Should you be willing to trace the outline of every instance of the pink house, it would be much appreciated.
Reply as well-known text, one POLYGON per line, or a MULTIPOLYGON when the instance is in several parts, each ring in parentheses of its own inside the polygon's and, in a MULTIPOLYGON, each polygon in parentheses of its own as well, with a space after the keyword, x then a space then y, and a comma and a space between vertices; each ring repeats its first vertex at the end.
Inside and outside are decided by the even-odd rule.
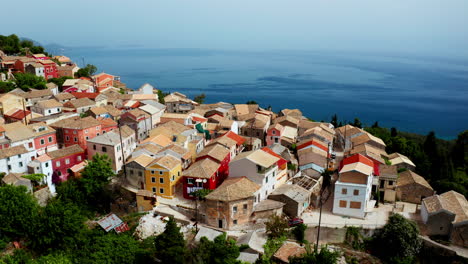
POLYGON ((85 151, 78 145, 73 145, 68 147, 67 147, 54 151, 46 153, 52 160, 52 166, 53 170, 52 181, 55 183, 62 182, 68 180, 69 175, 73 172, 69 169, 85 160, 85 151))
POLYGON ((269 146, 275 143, 280 143, 281 141, 281 136, 284 130, 284 126, 278 123, 277 123, 270 126, 267 131, 266 142, 268 146, 269 146))

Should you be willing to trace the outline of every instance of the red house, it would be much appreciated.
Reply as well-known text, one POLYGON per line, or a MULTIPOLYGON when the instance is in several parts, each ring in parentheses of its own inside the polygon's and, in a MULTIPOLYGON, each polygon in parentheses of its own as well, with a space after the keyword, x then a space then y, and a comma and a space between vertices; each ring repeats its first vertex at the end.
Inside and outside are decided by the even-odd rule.
POLYGON ((67 147, 54 151, 46 153, 52 160, 52 164, 53 172, 52 179, 54 183, 62 182, 68 180, 68 176, 72 173, 71 172, 70 168, 80 163, 85 160, 85 151, 78 145, 74 145, 67 147))
POLYGON ((344 159, 340 162, 339 171, 345 165, 359 162, 367 165, 373 167, 373 174, 375 175, 379 175, 379 163, 375 162, 371 159, 361 154, 355 154, 355 155, 348 157, 344 159))
POLYGON ((53 78, 58 78, 58 71, 56 63, 50 60, 38 60, 37 62, 43 65, 44 67, 44 71, 45 79, 47 80, 53 78))
POLYGON ((186 170, 183 173, 183 194, 184 198, 192 200, 196 198, 190 194, 198 190, 204 189, 213 190, 222 183, 221 177, 218 176, 218 172, 221 166, 221 164, 209 158, 205 158, 194 163, 186 170))
POLYGON ((47 152, 54 151, 58 149, 56 134, 55 130, 44 123, 35 123, 28 126, 31 130, 32 129, 35 136, 34 139, 34 146, 37 152, 37 157, 47 152))
POLYGON ((109 87, 112 87, 114 82, 115 76, 108 74, 107 74, 103 72, 104 73, 102 73, 92 76, 92 78, 95 84, 96 88, 97 91, 100 92, 105 89, 109 87))
POLYGON ((18 70, 20 72, 25 73, 26 66, 32 64, 36 62, 36 59, 32 58, 24 57, 25 58, 21 58, 15 61, 14 65, 14 69, 18 70))
POLYGON ((83 149, 86 150, 87 146, 87 140, 93 138, 113 129, 117 129, 117 123, 113 126, 107 126, 105 131, 102 130, 102 125, 99 121, 92 117, 78 118, 72 117, 72 118, 61 120, 50 125, 52 127, 57 130, 57 139, 60 145, 67 147, 77 144, 83 149))
POLYGON ((229 149, 219 144, 208 145, 203 151, 201 151, 198 155, 195 162, 183 173, 183 194, 185 199, 195 199, 190 194, 196 190, 205 189, 213 190, 219 186, 229 175, 229 164, 231 156, 229 149))
POLYGON ((323 143, 313 138, 311 139, 307 139, 302 141, 298 143, 297 148, 298 151, 302 149, 306 149, 312 147, 320 149, 325 151, 328 152, 328 150, 327 146, 323 143))

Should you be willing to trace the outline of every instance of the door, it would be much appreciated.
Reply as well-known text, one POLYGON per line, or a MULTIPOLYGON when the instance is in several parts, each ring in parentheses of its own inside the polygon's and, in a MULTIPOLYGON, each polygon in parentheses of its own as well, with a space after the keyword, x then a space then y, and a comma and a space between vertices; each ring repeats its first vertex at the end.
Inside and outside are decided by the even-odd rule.
POLYGON ((223 221, 224 220, 220 219, 218 221, 218 226, 219 228, 223 228, 223 221))

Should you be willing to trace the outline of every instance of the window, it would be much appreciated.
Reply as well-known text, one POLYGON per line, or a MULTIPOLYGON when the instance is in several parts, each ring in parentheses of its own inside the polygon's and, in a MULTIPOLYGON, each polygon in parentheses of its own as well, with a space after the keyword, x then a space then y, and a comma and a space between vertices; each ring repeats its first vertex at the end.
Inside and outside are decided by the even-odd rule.
POLYGON ((98 126, 96 126, 96 130, 100 130, 100 127, 98 126))
POLYGON ((265 177, 265 182, 268 183, 268 176, 265 177))
POLYGON ((56 167, 60 167, 61 165, 60 161, 57 161, 56 163, 56 167))
POLYGON ((93 145, 93 150, 96 150, 96 145, 93 145))
POLYGON ((74 137, 74 142, 78 142, 77 137, 74 137))
POLYGON ((120 151, 120 145, 117 146, 117 151, 120 151))
POLYGON ((84 138, 87 140, 89 140, 89 137, 87 136, 84 138))
POLYGON ((353 192, 353 195, 357 196, 358 194, 359 196, 359 190, 355 189, 353 192))
POLYGON ((53 142, 53 138, 52 137, 48 137, 48 141, 49 143, 53 142))
POLYGON ((159 180, 159 181, 162 185, 164 182, 164 178, 160 177, 159 180))
POLYGON ((339 203, 339 207, 342 208, 346 208, 347 206, 347 201, 343 200, 340 200, 339 203))
POLYGON ((237 225, 237 220, 233 220, 233 224, 236 225, 237 225))
POLYGON ((66 141, 69 141, 69 136, 66 136, 66 141))
POLYGON ((70 164, 70 160, 68 158, 65 160, 65 164, 70 164))
POLYGON ((341 192, 341 194, 347 194, 347 189, 345 188, 343 188, 341 192))
POLYGON ((173 174, 171 181, 174 181, 175 180, 175 176, 173 174))
POLYGON ((88 132, 87 128, 84 132, 85 132, 86 135, 88 132))
POLYGON ((45 164, 45 167, 49 167, 49 163, 47 161, 45 164))
POLYGON ((248 208, 248 204, 244 204, 243 206, 243 210, 247 210, 248 208))
POLYGON ((361 209, 361 202, 352 202, 354 201, 350 202, 350 208, 357 209, 361 209))
POLYGON ((80 157, 79 155, 77 158, 77 161, 81 161, 82 159, 81 155, 80 157))
POLYGON ((23 167, 23 162, 19 162, 19 167, 23 167))
POLYGON ((57 112, 60 111, 60 108, 57 108, 57 112))
POLYGON ((142 177, 143 175, 144 174, 140 171, 138 171, 138 176, 142 177))
POLYGON ((276 135, 276 131, 274 130, 272 130, 272 134, 275 135, 276 135))
POLYGON ((178 171, 178 176, 180 176, 180 171, 178 171))
POLYGON ((389 185, 392 186, 394 182, 395 181, 389 181, 389 185))
POLYGON ((164 188, 160 188, 159 191, 160 189, 160 194, 164 194, 164 188))
POLYGON ((107 152, 107 148, 103 146, 102 149, 103 152, 107 152))
POLYGON ((51 110, 49 108, 48 113, 51 113, 51 110))
POLYGON ((194 183, 194 179, 190 178, 187 178, 187 184, 193 184, 194 183))
POLYGON ((233 206, 233 212, 236 213, 237 213, 237 206, 233 206))
POLYGON ((76 129, 75 131, 74 129, 73 134, 77 134, 76 129))
POLYGON ((30 141, 28 145, 30 149, 31 148, 33 147, 33 143, 31 142, 30 141))
POLYGON ((7 165, 9 171, 10 169, 11 171, 11 165, 7 165))
POLYGON ((156 178, 155 177, 151 177, 151 182, 154 183, 156 182, 156 178))
POLYGON ((44 145, 45 144, 45 140, 43 139, 41 139, 40 142, 41 145, 44 145))
POLYGON ((163 171, 159 171, 159 174, 162 175, 163 175, 163 171))
POLYGON ((156 193, 156 187, 152 187, 152 192, 155 193, 156 193))
POLYGON ((384 184, 385 182, 386 181, 382 180, 380 182, 380 188, 384 188, 384 184))
POLYGON ((151 174, 155 174, 155 171, 153 170, 151 170, 151 174))

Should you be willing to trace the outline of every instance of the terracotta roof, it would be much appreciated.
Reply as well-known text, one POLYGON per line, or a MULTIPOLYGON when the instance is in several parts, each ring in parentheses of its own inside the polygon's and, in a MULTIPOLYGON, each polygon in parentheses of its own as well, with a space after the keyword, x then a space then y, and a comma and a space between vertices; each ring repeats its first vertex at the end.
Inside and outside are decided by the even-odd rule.
POLYGON ((53 159, 56 159, 68 156, 79 153, 84 153, 84 150, 78 145, 72 145, 58 150, 52 151, 47 153, 47 155, 53 159))
MULTIPOLYGON (((98 144, 108 145, 113 146, 121 144, 119 130, 114 130, 107 133, 100 135, 88 140, 88 142, 90 142, 98 144)), ((135 134, 134 130, 125 125, 125 126, 120 127, 120 131, 123 139, 127 138, 135 134)))
POLYGON ((145 150, 153 154, 155 154, 159 153, 162 148, 162 147, 156 144, 152 143, 148 143, 144 144, 141 144, 137 145, 137 147, 134 152, 141 150, 145 150))
POLYGON ((97 120, 101 125, 101 128, 113 127, 118 125, 118 123, 110 118, 108 118, 98 117, 97 120))
POLYGON ((189 177, 202 178, 208 179, 212 177, 220 167, 220 163, 216 162, 211 159, 204 159, 197 161, 191 165, 188 169, 183 172, 183 176, 189 177))
POLYGON ((213 144, 206 147, 197 155, 198 157, 209 156, 219 161, 220 162, 224 160, 230 153, 229 149, 218 144, 213 144))
POLYGON ((4 117, 9 117, 14 119, 21 120, 25 118, 27 116, 31 114, 31 112, 27 110, 25 111, 21 109, 15 108, 5 113, 4 112, 4 117))
POLYGON ((226 179, 221 185, 212 192, 206 196, 206 199, 212 200, 225 201, 234 201, 242 199, 253 198, 256 191, 260 189, 260 186, 255 183, 246 177, 230 178, 226 179))
POLYGON ((245 138, 244 138, 237 134, 231 131, 228 131, 224 136, 228 137, 236 141, 237 145, 241 145, 245 142, 245 138))
POLYGON ((111 105, 106 105, 102 107, 105 108, 111 116, 116 117, 122 115, 122 111, 118 109, 111 105))
POLYGON ((37 106, 44 109, 48 108, 52 108, 61 107, 63 106, 63 104, 54 99, 50 99, 48 100, 40 101, 36 103, 36 107, 37 106))
POLYGON ((336 128, 335 131, 339 133, 344 136, 346 135, 347 138, 357 134, 364 133, 366 132, 363 130, 348 124, 344 126, 336 128))
POLYGON ((178 123, 174 121, 170 121, 156 127, 156 128, 151 130, 150 133, 153 137, 156 134, 160 134, 159 131, 162 130, 167 130, 165 131, 172 135, 165 135, 171 137, 174 135, 178 135, 185 131, 193 129, 182 124, 178 123))
POLYGON ((302 117, 303 114, 302 113, 299 109, 284 109, 280 111, 286 116, 288 115, 298 117, 302 117))
POLYGON ((355 155, 343 159, 343 165, 345 165, 359 162, 369 166, 371 167, 375 166, 374 165, 373 161, 363 155, 359 154, 355 154, 355 155))
POLYGON ((408 157, 403 155, 399 153, 393 153, 388 156, 388 157, 392 164, 395 165, 399 164, 404 163, 411 165, 411 166, 416 167, 416 166, 408 157))
POLYGON ((155 194, 150 191, 141 189, 135 194, 138 196, 150 197, 154 197, 154 198, 156 197, 155 194))
POLYGON ((167 136, 160 134, 159 135, 153 136, 148 138, 141 142, 144 143, 152 142, 162 147, 165 147, 171 144, 172 144, 171 138, 170 140, 167 136))
POLYGON ((398 174, 397 167, 393 165, 389 165, 381 164, 379 168, 380 172, 380 177, 397 179, 398 178, 398 174))
POLYGON ((356 163, 347 164, 342 167, 339 173, 342 174, 342 173, 351 172, 359 172, 365 175, 370 175, 373 171, 373 167, 360 162, 356 162, 356 163))
POLYGON ((81 99, 77 99, 71 100, 65 103, 64 106, 68 107, 77 108, 83 107, 92 106, 96 105, 96 103, 90 99, 88 98, 79 98, 81 99))
POLYGON ((259 106, 255 104, 247 105, 249 104, 235 104, 234 106, 237 116, 240 116, 248 114, 255 113, 256 110, 258 110, 259 106))
POLYGON ((96 93, 80 92, 72 92, 70 93, 78 99, 85 98, 87 98, 95 100, 98 95, 100 95, 100 93, 96 93))
POLYGON ((365 155, 378 161, 383 164, 385 164, 385 160, 381 156, 386 157, 387 153, 383 150, 375 147, 371 145, 365 143, 357 146, 355 146, 351 149, 349 153, 352 154, 357 154, 357 153, 365 155))
POLYGON ((100 122, 94 118, 89 116, 84 118, 71 117, 66 119, 60 120, 51 124, 49 126, 62 128, 77 129, 83 129, 88 128, 94 126, 99 126, 100 122))
POLYGON ((13 122, 15 123, 4 124, 3 127, 6 131, 6 136, 13 142, 21 141, 35 137, 33 131, 21 122, 13 122))
POLYGON ((28 182, 30 185, 31 180, 30 180, 26 178, 22 177, 22 173, 10 173, 8 174, 2 178, 2 181, 6 184, 16 185, 17 183, 21 181, 24 182, 28 182))
POLYGON ((147 167, 148 165, 152 163, 153 159, 154 160, 156 159, 150 156, 145 154, 141 154, 140 156, 134 157, 129 160, 128 160, 127 164, 132 162, 136 162, 137 163, 143 167, 147 167))
POLYGON ((166 155, 164 156, 156 159, 149 165, 152 166, 153 164, 157 164, 169 170, 170 170, 174 169, 176 166, 181 165, 181 163, 180 159, 178 159, 171 155, 166 155))
POLYGON ((400 174, 398 178, 397 185, 397 187, 399 187, 415 183, 419 184, 432 190, 434 190, 433 189, 425 179, 421 176, 409 170, 408 170, 401 173, 400 174))
POLYGON ((281 202, 273 200, 267 199, 265 199, 254 206, 254 211, 257 212, 265 211, 282 208, 285 204, 281 202))
POLYGON ((280 260, 285 263, 289 263, 289 257, 299 256, 305 253, 307 253, 306 252, 305 248, 300 246, 299 244, 291 242, 286 242, 275 252, 274 257, 280 260))
POLYGON ((326 130, 322 128, 324 127, 318 126, 317 127, 311 128, 305 131, 301 136, 302 137, 309 135, 316 135, 330 142, 332 141, 334 137, 333 134, 331 134, 326 130))
POLYGON ((19 146, 11 147, 4 149, 3 148, 1 152, 0 150, 0 159, 4 159, 8 157, 11 157, 16 155, 23 154, 29 152, 24 146, 25 145, 21 145, 19 146))
POLYGON ((237 145, 236 141, 230 138, 225 135, 222 136, 217 138, 211 141, 208 145, 213 145, 218 144, 225 147, 226 148, 230 149, 232 147, 237 145))
POLYGON ((63 92, 61 93, 60 93, 54 96, 57 100, 61 101, 66 100, 70 100, 75 98, 76 97, 71 94, 72 93, 63 92))
POLYGON ((235 161, 240 160, 245 158, 251 161, 256 164, 266 168, 268 168, 273 165, 277 163, 280 159, 279 158, 260 149, 252 151, 244 152, 243 152, 239 154, 235 157, 233 161, 235 161))
POLYGON ((315 164, 323 168, 327 167, 326 166, 326 162, 327 154, 325 151, 319 149, 313 148, 306 148, 308 149, 303 149, 298 152, 299 165, 301 166, 309 164, 315 164))
POLYGON ((160 117, 162 118, 179 119, 184 119, 189 118, 189 115, 188 114, 176 113, 162 113, 164 114, 160 117))
POLYGON ((468 202, 466 198, 461 194, 452 190, 444 193, 440 195, 436 195, 423 199, 423 203, 427 209, 428 213, 433 213, 437 212, 441 210, 446 210, 456 215, 453 223, 457 223, 465 221, 468 221, 468 202))
POLYGON ((107 109, 101 106, 96 106, 98 107, 92 107, 89 111, 93 112, 92 113, 96 115, 100 115, 103 114, 108 113, 107 109))
POLYGON ((181 146, 175 144, 172 144, 168 145, 162 149, 161 148, 161 152, 167 150, 171 150, 181 155, 183 159, 185 159, 187 160, 191 158, 191 154, 189 150, 181 146))
POLYGON ((49 89, 44 89, 42 90, 32 90, 27 92, 23 94, 21 94, 21 96, 27 99, 37 98, 41 97, 52 96, 53 94, 51 90, 49 89))
POLYGON ((141 116, 148 117, 150 116, 145 112, 139 109, 134 109, 128 112, 128 113, 137 118, 141 116))
POLYGON ((281 124, 281 123, 285 122, 289 122, 295 124, 297 126, 299 125, 300 121, 301 120, 297 117, 289 115, 285 115, 287 116, 282 116, 275 119, 275 123, 281 124))

